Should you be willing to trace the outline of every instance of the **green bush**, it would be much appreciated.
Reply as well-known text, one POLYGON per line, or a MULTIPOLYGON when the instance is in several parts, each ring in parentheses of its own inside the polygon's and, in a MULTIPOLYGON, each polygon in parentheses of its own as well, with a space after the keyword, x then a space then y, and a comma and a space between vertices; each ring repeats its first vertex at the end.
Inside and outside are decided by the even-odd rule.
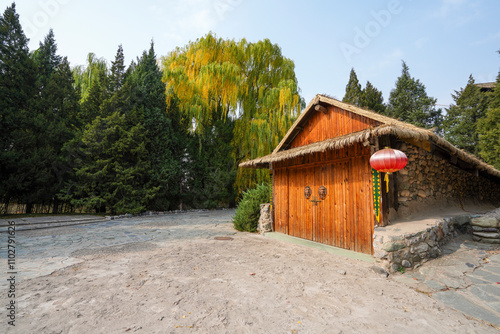
POLYGON ((239 231, 255 232, 257 230, 258 222, 260 215, 260 204, 269 203, 269 186, 266 184, 259 184, 255 189, 251 189, 243 193, 243 197, 239 204, 234 217, 233 218, 234 227, 239 231))

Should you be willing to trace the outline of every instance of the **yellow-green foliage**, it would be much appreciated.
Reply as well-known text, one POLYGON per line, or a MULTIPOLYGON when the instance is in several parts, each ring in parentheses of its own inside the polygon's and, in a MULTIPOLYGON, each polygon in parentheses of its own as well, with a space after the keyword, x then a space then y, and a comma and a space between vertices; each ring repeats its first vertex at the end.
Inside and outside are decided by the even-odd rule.
MULTIPOLYGON (((271 43, 268 39, 254 43, 248 42, 244 39, 238 41, 221 39, 210 33, 204 37, 190 43, 182 48, 178 48, 162 59, 163 79, 167 87, 167 101, 178 99, 180 108, 188 119, 193 120, 193 131, 199 131, 211 125, 212 116, 221 113, 224 118, 229 117, 235 120, 233 142, 233 155, 237 163, 271 153, 272 149, 276 146, 295 120, 305 103, 300 96, 293 61, 283 56, 279 46, 271 43)), ((235 187, 239 193, 249 186, 268 180, 267 172, 247 171, 239 169, 235 187)))

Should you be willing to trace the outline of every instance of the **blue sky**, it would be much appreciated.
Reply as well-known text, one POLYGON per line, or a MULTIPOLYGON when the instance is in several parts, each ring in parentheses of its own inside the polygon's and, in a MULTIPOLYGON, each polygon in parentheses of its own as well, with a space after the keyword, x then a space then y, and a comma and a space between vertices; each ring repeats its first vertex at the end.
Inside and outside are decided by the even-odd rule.
MULTIPOLYGON (((410 69, 410 74, 426 86, 428 95, 437 98, 439 106, 452 103, 451 93, 465 86, 471 73, 478 82, 494 82, 499 70, 500 56, 496 51, 500 49, 500 1, 462 0, 414 1, 392 0, 384 1, 204 0, 163 1, 157 0, 106 0, 19 0, 15 2, 25 32, 30 41, 30 50, 36 49, 51 27, 54 31, 60 54, 68 57, 72 65, 84 64, 87 54, 91 52, 112 62, 119 44, 123 45, 127 63, 141 55, 153 38, 158 56, 166 55, 177 46, 182 46, 212 31, 219 37, 240 40, 257 41, 267 38, 281 47, 283 55, 294 61, 300 88, 307 104, 317 93, 326 93, 339 99, 343 97, 351 68, 355 69, 363 88, 368 80, 382 92, 386 102, 401 71, 401 60, 405 61, 410 69)), ((10 2, 4 2, 3 10, 10 2)))

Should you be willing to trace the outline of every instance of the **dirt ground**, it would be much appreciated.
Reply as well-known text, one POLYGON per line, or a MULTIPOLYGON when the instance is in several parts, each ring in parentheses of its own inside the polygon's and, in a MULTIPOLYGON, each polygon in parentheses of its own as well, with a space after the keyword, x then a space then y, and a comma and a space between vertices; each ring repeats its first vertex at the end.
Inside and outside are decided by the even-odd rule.
POLYGON ((497 329, 444 306, 427 295, 374 272, 370 263, 344 258, 318 250, 280 241, 254 234, 235 232, 230 240, 216 240, 212 237, 139 243, 92 252, 75 254, 84 261, 45 276, 24 281, 19 284, 18 290, 23 292, 19 300, 19 310, 16 327, 6 329, 8 333, 330 333, 499 333, 497 329))

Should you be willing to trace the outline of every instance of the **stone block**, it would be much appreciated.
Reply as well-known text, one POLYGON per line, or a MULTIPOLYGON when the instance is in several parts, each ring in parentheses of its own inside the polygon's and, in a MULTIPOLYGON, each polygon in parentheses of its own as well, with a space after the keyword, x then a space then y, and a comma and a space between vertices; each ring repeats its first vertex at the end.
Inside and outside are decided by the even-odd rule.
POLYGON ((481 216, 483 217, 476 217, 471 219, 471 225, 474 226, 484 227, 495 228, 499 228, 500 226, 500 222, 494 217, 487 217, 481 216))
POLYGON ((483 238, 493 239, 497 239, 500 238, 500 233, 488 232, 481 232, 473 231, 473 235, 483 238))
POLYGON ((397 272, 400 267, 400 264, 396 263, 392 263, 391 265, 391 269, 393 272, 397 272))
POLYGON ((388 252, 381 250, 376 250, 374 255, 377 259, 387 259, 388 253, 388 252))
POLYGON ((389 275, 389 273, 384 269, 380 267, 376 266, 372 266, 371 268, 375 273, 380 274, 386 277, 390 276, 389 275))
POLYGON ((483 238, 479 241, 483 243, 494 244, 500 244, 500 239, 491 239, 483 238))
POLYGON ((437 241, 436 243, 435 239, 429 238, 429 240, 427 240, 427 245, 428 243, 429 247, 433 247, 437 245, 437 241))
POLYGON ((406 268, 411 268, 412 266, 411 262, 407 260, 403 260, 402 262, 402 266, 406 268))
POLYGON ((472 226, 472 230, 474 231, 481 232, 496 232, 496 233, 500 232, 500 229, 498 228, 490 228, 486 227, 472 226))
POLYGON ((426 192, 423 190, 419 190, 417 194, 418 196, 422 198, 426 198, 427 196, 426 192))
POLYGON ((409 197, 410 195, 410 191, 408 190, 402 190, 400 193, 401 196, 404 197, 409 197))
POLYGON ((387 252, 393 252, 401 249, 406 247, 406 245, 400 242, 388 242, 383 245, 383 250, 387 252))
POLYGON ((420 243, 419 245, 415 246, 415 251, 418 253, 426 252, 429 248, 429 245, 426 243, 420 243))
POLYGON ((272 230, 272 224, 271 213, 270 204, 268 203, 266 204, 261 204, 260 206, 261 210, 260 211, 260 215, 258 223, 258 229, 260 233, 271 232, 272 230))
POLYGON ((429 250, 428 254, 430 258, 435 258, 439 257, 440 253, 439 249, 437 247, 433 247, 433 248, 429 250))
POLYGON ((459 216, 455 217, 452 219, 454 223, 461 226, 471 222, 469 221, 471 221, 469 216, 463 215, 465 216, 459 216))

